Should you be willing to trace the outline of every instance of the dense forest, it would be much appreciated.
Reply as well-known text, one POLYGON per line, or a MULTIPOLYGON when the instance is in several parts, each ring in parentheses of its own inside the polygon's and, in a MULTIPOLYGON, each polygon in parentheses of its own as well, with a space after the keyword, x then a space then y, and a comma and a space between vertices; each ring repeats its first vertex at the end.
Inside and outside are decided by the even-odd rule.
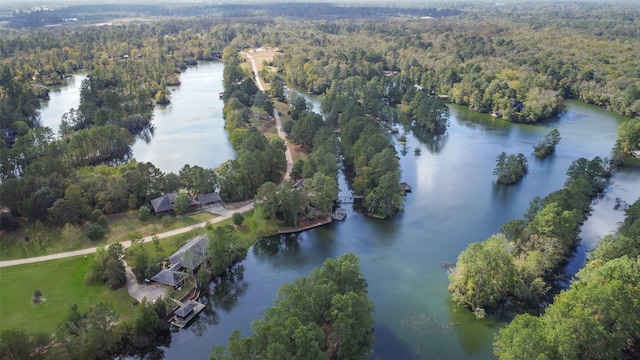
MULTIPOLYGON (((34 33, 4 30, 0 48, 2 54, 0 127, 10 130, 1 150, 3 183, 0 189, 12 203, 8 205, 13 216, 43 221, 49 218, 48 209, 63 196, 70 183, 64 181, 80 168, 128 162, 134 135, 151 136, 150 114, 154 103, 171 101, 165 86, 178 83, 178 74, 194 61, 215 59, 227 45, 236 51, 255 46, 278 46, 283 53, 272 62, 279 70, 269 75, 271 83, 288 83, 318 93, 326 93, 323 108, 328 124, 356 133, 371 118, 383 125, 397 122, 437 134, 445 133, 448 113, 442 98, 515 121, 530 122, 546 121, 562 110, 562 98, 577 98, 631 116, 637 116, 640 99, 637 57, 632 56, 637 35, 629 24, 633 21, 622 8, 606 9, 593 4, 590 20, 575 20, 587 10, 566 5, 553 8, 556 13, 547 23, 536 20, 545 17, 526 15, 507 6, 469 10, 450 17, 423 19, 396 19, 385 22, 352 21, 280 22, 269 20, 229 23, 223 20, 163 21, 106 27, 66 28, 40 30, 34 33), (81 70, 91 75, 82 86, 81 106, 67 114, 60 129, 38 129, 38 95, 43 96, 43 87, 60 83, 67 74, 81 70), (45 180, 37 175, 42 173, 51 174, 45 180)), ((400 171, 375 170, 370 163, 386 166, 394 163, 392 154, 383 155, 384 144, 371 144, 376 151, 368 154, 357 153, 370 147, 341 135, 345 165, 352 175, 355 192, 363 194, 367 211, 385 217, 401 209, 402 199, 393 185, 400 171), (386 204, 375 199, 390 199, 386 204)), ((621 125, 617 147, 622 155, 636 152, 640 135, 637 119, 621 125)), ((250 99, 227 101, 225 113, 228 124, 245 122, 254 112, 237 108, 240 103, 255 109, 250 99)), ((138 207, 157 193, 149 191, 123 206, 94 206, 106 213, 138 207)), ((236 195, 222 189, 227 200, 249 199, 257 191, 255 178, 249 187, 236 195)), ((270 100, 261 94, 256 101, 268 112, 270 100)), ((219 170, 235 172, 236 166, 232 161, 219 170)), ((101 189, 86 189, 84 196, 95 196, 101 189)), ((540 7, 531 9, 543 15, 551 10, 540 7)), ((311 139, 292 136, 308 145, 311 139)), ((366 136, 368 142, 382 137, 366 136)), ((247 88, 250 98, 255 90, 247 88)), ((218 177, 230 181, 233 176, 218 177)))
POLYGON ((506 327, 501 330, 494 345, 496 355, 501 359, 538 359, 542 358, 583 359, 612 359, 637 358, 640 354, 638 344, 640 337, 638 314, 640 303, 640 265, 638 261, 640 253, 640 199, 626 209, 626 218, 616 233, 605 237, 589 255, 589 262, 577 275, 577 280, 573 282, 569 288, 556 296, 553 303, 539 316, 524 314, 519 315, 506 327))
POLYGON ((536 198, 531 201, 529 209, 522 219, 512 220, 503 226, 500 233, 482 242, 472 243, 460 254, 455 269, 451 271, 449 288, 454 302, 473 310, 477 317, 484 317, 487 312, 493 314, 502 310, 536 310, 542 305, 562 274, 564 264, 571 255, 578 241, 578 231, 589 213, 591 201, 606 188, 608 173, 604 159, 597 157, 591 160, 582 158, 573 162, 567 171, 567 179, 563 188, 550 194, 544 198, 536 198))
POLYGON ((225 347, 215 347, 212 351, 211 360, 232 359, 236 360, 245 359, 362 359, 371 352, 370 347, 373 343, 373 305, 367 297, 367 283, 360 272, 358 258, 352 254, 345 254, 336 259, 327 259, 321 268, 314 269, 308 277, 299 278, 292 283, 283 285, 279 291, 274 306, 266 310, 264 316, 252 324, 253 335, 240 340, 240 332, 236 331, 231 335, 229 345, 225 347))
MULTIPOLYGON (((101 27, 68 26, 33 30, 0 29, 0 194, 2 231, 11 231, 24 224, 53 229, 70 228, 91 222, 95 230, 106 226, 104 215, 144 208, 152 197, 180 189, 196 194, 218 189, 224 201, 256 199, 264 216, 292 226, 301 217, 328 211, 337 197, 335 175, 342 164, 355 194, 362 195, 366 213, 387 218, 402 210, 401 171, 388 131, 396 126, 441 137, 448 129, 448 101, 512 121, 534 124, 551 120, 563 110, 564 99, 577 99, 631 117, 619 127, 615 160, 621 161, 640 150, 640 76, 638 9, 631 5, 554 3, 550 4, 458 5, 454 10, 388 11, 362 7, 356 20, 342 20, 353 8, 288 4, 262 10, 230 4, 223 17, 243 14, 242 18, 227 19, 197 18, 133 22, 101 27), (171 101, 168 85, 179 85, 179 74, 192 63, 223 58, 225 64, 224 117, 237 157, 212 170, 186 164, 180 173, 163 173, 152 164, 131 160, 131 146, 137 137, 153 137, 152 108, 171 101), (285 167, 283 142, 266 138, 251 126, 273 112, 276 100, 288 100, 293 120, 285 126, 291 141, 309 150, 309 158, 297 163, 291 177, 305 180, 308 192, 294 192, 287 182, 274 189, 285 167), (66 76, 79 72, 89 75, 81 88, 80 106, 66 113, 59 130, 39 127, 40 99, 46 98, 49 86, 62 84, 66 76), (277 71, 261 74, 272 85, 270 92, 261 92, 243 67, 238 51, 261 46, 278 48, 280 54, 270 63, 277 71), (303 98, 285 97, 285 84, 323 95, 321 116, 310 112, 303 98), (366 20, 390 15, 385 21, 366 20)), ((524 218, 507 222, 498 234, 463 251, 450 278, 453 301, 473 310, 479 317, 503 310, 538 313, 551 298, 560 270, 577 242, 577 231, 588 214, 591 201, 607 187, 608 163, 602 159, 577 159, 568 170, 565 188, 533 201, 524 218)), ((633 357, 633 346, 639 338, 633 310, 637 310, 637 226, 625 224, 617 234, 605 239, 571 288, 560 294, 542 316, 520 315, 497 337, 496 354, 509 359, 524 349, 553 358, 592 354, 596 357, 633 357), (589 294, 615 301, 602 305, 589 294), (562 337, 575 333, 583 342, 562 337)), ((113 326, 117 317, 106 305, 85 314, 72 309, 57 337, 72 355, 81 359, 97 328, 107 329, 106 357, 119 352, 134 357, 142 348, 120 347, 131 333, 113 326)), ((196 6, 183 8, 167 6, 143 13, 188 16, 202 10, 196 6)), ((154 260, 132 250, 137 273, 144 277, 154 260)), ((232 248, 223 240, 210 256, 240 256, 245 249, 232 248)), ((15 27, 58 20, 32 20, 38 13, 15 14, 15 27)), ((17 332, 2 338, 23 338, 34 348, 42 348, 41 339, 17 332)), ((145 321, 155 323, 165 310, 145 306, 145 321)), ((221 261, 212 261, 203 278, 219 274, 221 261)), ((89 13, 99 8, 77 7, 67 15, 89 13)), ((635 225, 637 204, 628 209, 627 220, 635 225)), ((129 10, 115 6, 107 14, 116 17, 129 10)), ((222 229, 210 235, 224 240, 230 235, 222 229)))

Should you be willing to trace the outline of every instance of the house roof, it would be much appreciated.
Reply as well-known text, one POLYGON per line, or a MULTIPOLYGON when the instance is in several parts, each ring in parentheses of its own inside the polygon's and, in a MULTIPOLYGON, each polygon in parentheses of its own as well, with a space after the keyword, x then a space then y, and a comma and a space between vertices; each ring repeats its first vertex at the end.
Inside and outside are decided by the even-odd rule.
POLYGON ((183 267, 193 270, 203 263, 206 257, 206 250, 208 242, 208 235, 203 235, 189 240, 181 247, 169 257, 169 260, 172 265, 171 268, 174 269, 178 263, 183 267))
POLYGON ((158 273, 151 278, 151 280, 171 286, 176 286, 189 275, 186 272, 174 271, 167 269, 163 269, 158 273))
POLYGON ((174 313, 179 316, 184 318, 185 317, 199 304, 198 302, 191 300, 189 300, 189 301, 181 305, 174 313))
POLYGON ((219 202, 222 200, 218 192, 211 192, 213 193, 201 194, 197 195, 199 205, 203 206, 204 205, 219 202))
POLYGON ((174 193, 164 194, 157 198, 153 199, 150 201, 153 208, 154 212, 158 213, 173 210, 173 204, 176 197, 178 193, 174 193))
MULTIPOLYGON (((164 194, 157 198, 150 200, 152 206, 155 213, 160 213, 173 210, 173 205, 176 197, 179 194, 175 192, 173 193, 164 194)), ((199 203, 193 199, 189 194, 188 196, 191 201, 191 205, 198 205, 199 203)))

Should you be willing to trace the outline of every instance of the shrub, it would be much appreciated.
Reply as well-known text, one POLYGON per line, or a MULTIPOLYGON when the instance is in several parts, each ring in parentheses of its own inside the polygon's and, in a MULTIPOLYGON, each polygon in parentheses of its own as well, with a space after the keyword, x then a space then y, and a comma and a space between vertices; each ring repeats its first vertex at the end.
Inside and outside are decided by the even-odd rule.
POLYGON ((145 222, 148 221, 151 215, 151 210, 146 206, 144 205, 140 207, 138 213, 138 218, 141 222, 145 222))
POLYGON ((108 226, 109 222, 108 218, 105 215, 101 215, 101 216, 97 218, 96 223, 105 228, 108 226))
POLYGON ((35 290, 33 295, 32 298, 32 302, 35 304, 39 304, 42 300, 42 292, 41 294, 40 290, 35 290))
POLYGON ((100 224, 96 223, 91 223, 93 224, 90 224, 87 230, 87 236, 90 240, 95 241, 102 239, 104 237, 105 233, 104 229, 100 224))
POLYGON ((99 209, 94 209, 96 210, 93 210, 90 217, 91 221, 95 222, 97 221, 99 217, 104 215, 103 211, 99 209))
POLYGON ((7 213, 3 213, 0 217, 0 230, 11 232, 16 230, 20 227, 20 223, 19 219, 15 216, 11 214, 7 213))
POLYGON ((245 218, 244 217, 241 213, 234 213, 232 216, 232 220, 235 225, 237 226, 241 226, 245 218))

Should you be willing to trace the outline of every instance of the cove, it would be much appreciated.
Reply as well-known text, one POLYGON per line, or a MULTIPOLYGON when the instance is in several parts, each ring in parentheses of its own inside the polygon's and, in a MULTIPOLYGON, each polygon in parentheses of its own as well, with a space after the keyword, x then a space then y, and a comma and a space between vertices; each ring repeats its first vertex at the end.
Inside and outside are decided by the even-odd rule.
POLYGON ((159 105, 154 109, 152 122, 153 130, 149 139, 139 138, 132 147, 133 158, 140 162, 151 162, 165 173, 170 172, 178 173, 185 164, 196 165, 206 168, 215 168, 227 160, 235 158, 235 153, 229 140, 229 136, 224 127, 223 111, 224 104, 217 94, 223 92, 222 77, 224 65, 220 62, 200 62, 195 66, 190 66, 180 76, 181 86, 171 87, 171 103, 165 107, 159 105))
MULTIPOLYGON (((196 165, 207 168, 214 168, 227 160, 235 158, 235 152, 230 143, 228 134, 224 128, 223 109, 224 103, 217 95, 224 90, 222 84, 223 64, 219 62, 199 62, 198 65, 188 67, 180 76, 181 86, 170 87, 171 104, 154 108, 151 128, 138 137, 132 148, 133 158, 140 162, 150 162, 164 172, 173 172, 177 174, 185 164, 196 165)), ((54 89, 50 93, 50 100, 42 103, 40 126, 50 127, 54 133, 58 132, 62 115, 72 108, 77 109, 79 104, 80 86, 87 75, 79 74, 66 79, 65 85, 54 89)))
POLYGON ((80 96, 80 89, 82 82, 86 79, 86 75, 82 74, 77 74, 65 79, 63 85, 52 87, 49 93, 49 101, 41 101, 40 120, 40 126, 45 127, 49 127, 54 133, 58 133, 62 116, 72 108, 77 109, 79 104, 80 96))
MULTIPOLYGON (((492 348, 493 337, 502 323, 490 320, 477 321, 467 310, 454 306, 449 299, 447 272, 441 266, 442 261, 454 262, 459 254, 469 243, 483 240, 497 232, 505 222, 523 215, 533 197, 544 196, 562 187, 568 165, 578 158, 609 157, 619 123, 626 119, 605 110, 576 101, 567 101, 567 111, 556 119, 536 126, 511 123, 473 112, 464 107, 451 105, 451 125, 445 135, 436 137, 418 132, 408 134, 406 146, 398 143, 396 135, 392 135, 401 161, 402 179, 412 185, 414 191, 407 195, 404 210, 390 220, 374 220, 356 212, 347 204, 347 220, 294 235, 269 237, 260 240, 250 249, 246 259, 234 267, 220 284, 212 287, 214 294, 202 299, 208 307, 190 327, 173 333, 171 346, 165 350, 165 359, 207 359, 212 346, 225 345, 233 329, 240 329, 245 337, 250 334, 250 322, 261 317, 276 297, 279 287, 309 273, 328 259, 351 251, 360 258, 362 271, 369 285, 369 295, 374 304, 374 334, 377 340, 370 359, 493 359, 492 348), (530 170, 521 183, 509 187, 496 184, 492 173, 496 158, 501 151, 524 154, 529 161, 530 170), (553 128, 558 128, 562 138, 554 155, 540 161, 532 155, 533 146, 553 128), (413 149, 421 148, 421 156, 415 156, 413 149)), ((222 70, 222 64, 201 63, 181 74, 182 84, 172 92, 172 106, 154 111, 155 134, 147 146, 151 146, 164 136, 165 142, 147 153, 166 163, 162 166, 134 149, 134 157, 140 161, 151 161, 163 171, 177 171, 186 163, 212 167, 235 156, 223 128, 222 109, 197 111, 202 118, 198 125, 188 126, 190 111, 205 102, 216 103, 221 86, 222 70), (178 140, 183 136, 194 140, 189 152, 183 152, 185 144, 178 140), (162 112, 166 115, 167 134, 156 117, 162 112), (220 145, 221 151, 202 156, 202 150, 220 145), (219 127, 219 134, 208 128, 212 123, 219 127), (211 71, 210 75, 201 76, 204 70, 211 71)), ((630 203, 640 197, 640 168, 618 168, 604 196, 593 204, 593 213, 582 228, 582 242, 567 275, 572 276, 585 260, 585 252, 596 244, 599 238, 615 229, 624 214, 614 208, 616 197, 630 203)), ((59 91, 51 93, 50 107, 57 102, 59 91)), ((341 176, 341 195, 349 192, 341 176)), ((309 95, 308 100, 317 101, 317 97, 309 95)))
MULTIPOLYGON (((369 293, 374 305, 374 333, 377 341, 370 359, 492 359, 492 339, 502 323, 492 320, 477 321, 467 310, 453 305, 449 299, 447 272, 441 267, 442 260, 454 262, 459 254, 469 243, 483 240, 497 232, 505 222, 523 216, 533 196, 543 197, 563 186, 566 171, 571 162, 579 158, 608 157, 615 141, 617 126, 624 118, 598 108, 574 101, 567 101, 567 112, 548 123, 535 126, 511 123, 457 106, 451 106, 451 125, 446 135, 436 137, 421 133, 409 134, 406 145, 396 144, 403 171, 402 179, 413 186, 413 192, 407 195, 404 211, 389 220, 372 219, 355 212, 347 204, 347 220, 295 235, 264 238, 252 247, 245 261, 236 266, 222 286, 215 286, 214 295, 204 299, 210 305, 192 327, 174 334, 171 348, 166 349, 166 359, 178 359, 186 353, 195 358, 206 359, 212 346, 225 344, 233 329, 240 329, 244 336, 250 335, 250 322, 261 317, 276 297, 278 288, 320 266, 326 258, 352 252, 360 258, 362 271, 369 284, 369 293), (530 163, 530 171, 521 183, 509 187, 496 184, 492 173, 497 155, 501 152, 525 154, 530 163), (532 155, 533 146, 553 128, 558 128, 562 137, 555 154, 544 160, 539 160, 532 155), (422 155, 414 156, 414 147, 421 147, 422 155)), ((640 170, 622 167, 614 176, 605 196, 595 204, 593 214, 584 227, 596 226, 597 232, 583 231, 583 244, 595 244, 600 236, 612 231, 624 214, 612 208, 617 196, 630 203, 640 196, 640 170)), ((578 269, 584 261, 584 245, 573 263, 578 269)))

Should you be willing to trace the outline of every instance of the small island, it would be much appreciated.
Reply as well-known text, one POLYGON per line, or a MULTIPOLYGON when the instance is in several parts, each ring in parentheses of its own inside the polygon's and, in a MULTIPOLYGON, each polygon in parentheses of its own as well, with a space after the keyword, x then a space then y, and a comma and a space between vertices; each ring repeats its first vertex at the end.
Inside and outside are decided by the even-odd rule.
POLYGON ((495 168, 493 174, 498 176, 497 182, 504 185, 511 185, 520 181, 528 171, 528 162, 524 155, 520 153, 516 155, 511 153, 508 157, 504 151, 497 158, 497 163, 495 168))
POLYGON ((555 152, 555 148, 561 139, 559 131, 557 129, 553 129, 545 136, 543 140, 534 147, 534 154, 539 158, 543 159, 555 152))

